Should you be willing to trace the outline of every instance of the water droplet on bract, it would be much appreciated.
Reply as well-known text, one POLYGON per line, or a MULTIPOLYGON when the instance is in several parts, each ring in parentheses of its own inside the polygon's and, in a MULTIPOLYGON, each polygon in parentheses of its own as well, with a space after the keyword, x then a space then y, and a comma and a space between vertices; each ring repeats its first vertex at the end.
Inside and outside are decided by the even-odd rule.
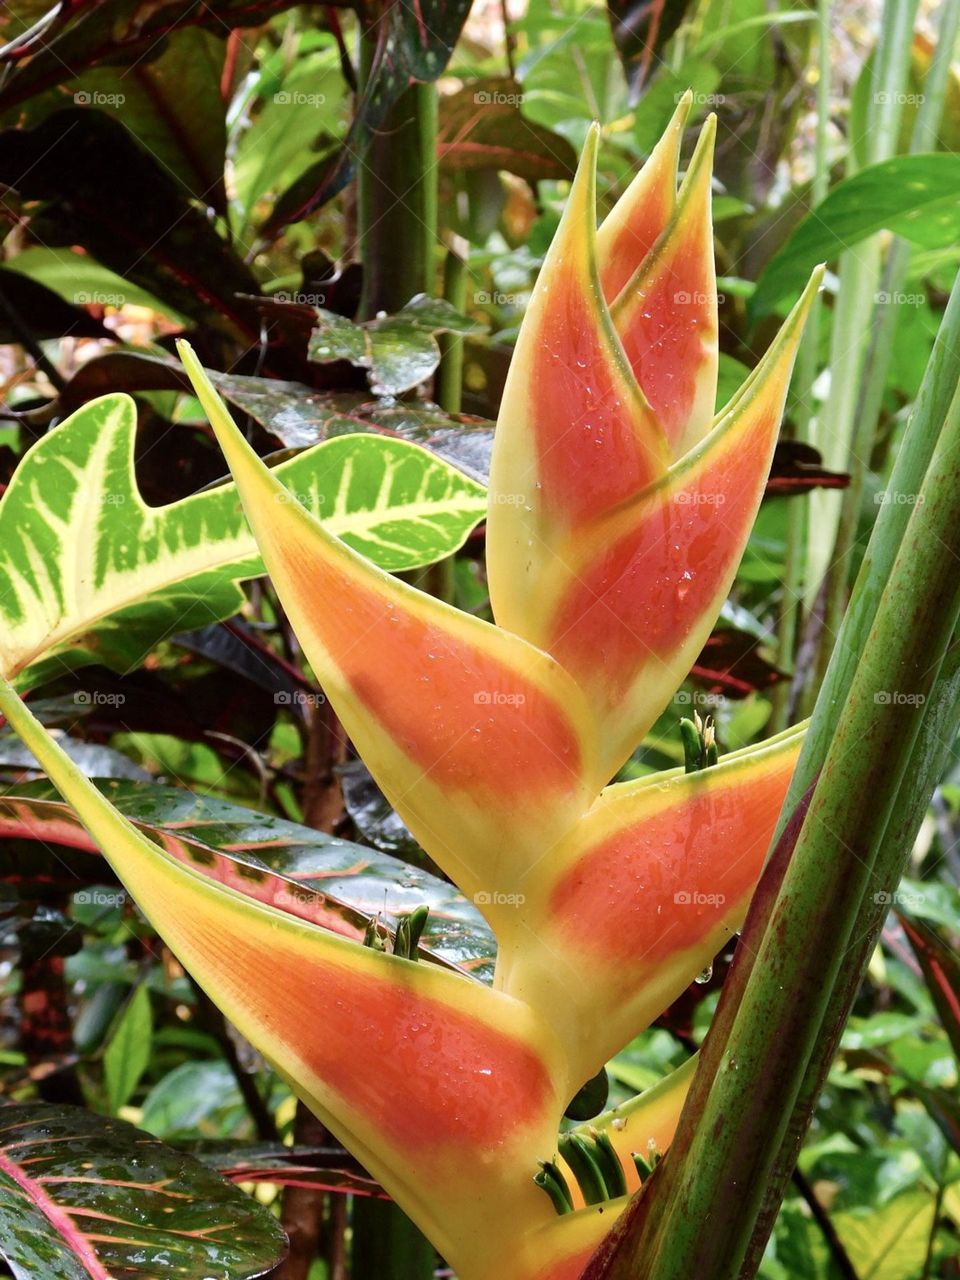
POLYGON ((713 974, 713 967, 711 963, 703 969, 695 978, 695 982, 700 985, 703 985, 711 981, 713 974))

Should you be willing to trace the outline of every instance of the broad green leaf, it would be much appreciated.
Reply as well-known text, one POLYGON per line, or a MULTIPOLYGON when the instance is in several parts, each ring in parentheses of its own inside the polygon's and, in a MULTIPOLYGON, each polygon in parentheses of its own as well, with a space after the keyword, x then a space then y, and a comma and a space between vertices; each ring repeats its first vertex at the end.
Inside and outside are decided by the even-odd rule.
POLYGON ((16 1280, 151 1280, 175 1274, 178 1280, 243 1280, 264 1274, 284 1256, 285 1237, 273 1214, 193 1157, 174 1150, 129 1125, 76 1108, 38 1105, 7 1106, 0 1113, 0 1253, 16 1280))
MULTIPOLYGON (((280 819, 208 797, 200 798, 178 788, 123 782, 97 784, 121 813, 175 856, 250 897, 320 924, 346 937, 361 938, 370 918, 381 912, 388 927, 396 916, 425 903, 431 911, 422 940, 425 955, 460 967, 481 978, 490 978, 495 950, 493 937, 476 908, 451 884, 387 854, 280 819)), ((89 877, 89 856, 99 851, 87 831, 48 781, 12 787, 0 793, 0 832, 4 848, 0 870, 29 880, 31 875, 72 892, 77 887, 78 875, 89 877), (18 839, 38 842, 30 861, 19 857, 18 839), (49 846, 65 846, 83 861, 73 866, 70 853, 45 854, 49 846)))
POLYGON ((34 245, 4 262, 4 268, 24 275, 46 286, 71 303, 110 306, 132 305, 145 307, 180 323, 186 323, 185 319, 170 305, 104 266, 89 255, 65 247, 59 248, 34 245))
POLYGON ((394 315, 380 317, 361 326, 322 308, 318 313, 318 324, 310 338, 309 359, 323 363, 342 359, 368 370, 371 389, 377 395, 398 395, 419 385, 432 375, 440 360, 440 351, 435 335, 440 332, 470 333, 476 329, 474 322, 458 313, 448 302, 419 295, 394 315))
POLYGON ((781 299, 799 292, 813 267, 820 261, 829 261, 881 229, 890 230, 929 250, 954 244, 960 235, 960 155, 940 153, 898 157, 867 167, 837 185, 817 208, 806 216, 765 268, 749 305, 756 317, 769 312, 781 299))
POLYGON ((852 1210, 834 1215, 834 1225, 861 1280, 913 1280, 922 1270, 934 1214, 934 1199, 928 1192, 918 1189, 906 1192, 876 1211, 852 1210))
POLYGON ((153 1023, 149 990, 145 983, 140 983, 123 1009, 104 1053, 104 1072, 108 1105, 115 1114, 130 1098, 150 1060, 153 1023))
MULTIPOLYGON (((0 569, 7 583, 0 601, 0 669, 29 687, 51 671, 95 661, 123 670, 136 666, 161 637, 230 616, 243 605, 241 582, 264 571, 232 483, 162 507, 148 508, 138 490, 133 465, 136 413, 132 399, 114 394, 89 403, 42 439, 26 454, 0 504, 0 569)), ((456 549, 485 510, 483 488, 424 451, 403 441, 360 435, 329 440, 276 468, 293 501, 301 501, 350 545, 391 571, 433 562, 456 549)))

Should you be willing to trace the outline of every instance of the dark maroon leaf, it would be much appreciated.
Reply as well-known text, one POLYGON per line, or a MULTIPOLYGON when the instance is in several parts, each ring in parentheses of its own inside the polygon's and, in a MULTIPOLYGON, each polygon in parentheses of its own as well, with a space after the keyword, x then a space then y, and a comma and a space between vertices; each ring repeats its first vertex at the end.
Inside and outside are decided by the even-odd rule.
POLYGON ((13 66, 0 91, 0 112, 44 90, 63 83, 66 78, 103 63, 130 65, 161 48, 165 37, 181 27, 198 26, 224 38, 231 29, 256 27, 273 15, 292 7, 292 0, 207 0, 199 5, 194 0, 66 0, 50 7, 42 26, 19 34, 0 51, 0 60, 13 66))
POLYGON ((460 92, 441 98, 437 145, 440 164, 457 171, 480 169, 506 170, 532 182, 541 179, 562 179, 571 177, 576 167, 576 153, 568 140, 541 125, 525 119, 521 111, 522 93, 519 85, 509 77, 472 80, 460 92))
POLYGON ((909 919, 902 911, 898 911, 897 916, 921 967, 931 997, 958 1061, 960 1063, 960 956, 929 924, 909 919))
POLYGON ((236 253, 218 234, 212 221, 186 197, 179 183, 115 120, 93 109, 70 108, 51 115, 33 129, 0 132, 0 183, 15 189, 25 201, 39 202, 31 214, 30 232, 44 244, 58 246, 80 245, 106 266, 172 305, 177 312, 211 326, 234 341, 259 344, 260 324, 247 295, 258 293, 257 280, 236 253))
POLYGON ((607 0, 608 15, 615 44, 620 55, 633 99, 638 98, 645 85, 662 61, 662 51, 667 42, 679 27, 691 5, 691 0, 607 0))
POLYGON ((379 1185, 348 1152, 336 1147, 286 1147, 269 1144, 245 1145, 226 1143, 197 1143, 188 1148, 192 1155, 230 1180, 239 1183, 268 1183, 327 1191, 335 1193, 389 1198, 379 1185))
POLYGON ((818 450, 809 444, 793 440, 780 440, 776 447, 765 491, 765 497, 801 494, 816 488, 842 489, 849 485, 850 478, 848 474, 828 471, 822 465, 822 459, 818 450))
POLYGON ((713 631, 690 673, 690 678, 710 692, 734 699, 744 698, 752 693, 767 689, 788 677, 764 657, 761 643, 756 636, 736 628, 725 627, 713 631))

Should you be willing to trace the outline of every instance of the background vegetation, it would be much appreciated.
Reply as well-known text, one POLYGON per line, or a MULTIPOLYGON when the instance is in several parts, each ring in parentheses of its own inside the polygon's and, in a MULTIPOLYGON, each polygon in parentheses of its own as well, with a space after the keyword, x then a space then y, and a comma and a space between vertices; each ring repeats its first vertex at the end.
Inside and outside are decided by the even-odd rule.
MULTIPOLYGON (((373 433, 418 441, 482 485, 510 348, 591 119, 602 123, 599 194, 609 209, 690 87, 692 128, 711 110, 720 117, 714 203, 721 297, 721 403, 752 368, 814 262, 830 261, 827 290, 803 350, 765 504, 722 620, 682 691, 626 769, 635 775, 684 760, 676 722, 694 706, 714 716, 724 750, 761 739, 808 712, 821 682, 855 571, 878 511, 900 496, 887 483, 960 259, 960 76, 951 63, 960 6, 953 0, 788 7, 763 0, 588 4, 575 0, 354 7, 266 0, 65 5, 47 15, 44 0, 21 0, 0 17, 0 211, 4 235, 0 283, 0 484, 49 427, 106 390, 130 390, 137 402, 136 480, 151 507, 170 503, 222 479, 224 462, 171 349, 185 332, 262 452, 294 451, 341 434, 373 433)), ((0 775, 14 789, 0 807, 5 1025, 0 1054, 4 1100, 79 1104, 200 1154, 274 1210, 293 1240, 281 1280, 430 1274, 436 1261, 369 1197, 370 1182, 192 986, 91 851, 22 841, 13 803, 55 803, 14 736, 0 732, 0 775)), ((344 740, 267 584, 259 580, 236 602, 62 651, 40 671, 34 706, 82 765, 147 824, 176 819, 179 787, 204 795, 203 839, 331 896, 341 910, 391 914, 430 900, 432 944, 484 973, 492 946, 474 907, 447 892, 344 740)), ((945 1280, 960 1275, 960 959, 960 768, 951 738, 947 765, 845 1031, 760 1272, 765 1279, 945 1280)), ((725 953, 688 993, 609 1067, 613 1097, 653 1084, 703 1039, 730 956, 725 953)), ((418 581, 467 609, 486 613, 482 527, 452 556, 413 571, 418 581)))

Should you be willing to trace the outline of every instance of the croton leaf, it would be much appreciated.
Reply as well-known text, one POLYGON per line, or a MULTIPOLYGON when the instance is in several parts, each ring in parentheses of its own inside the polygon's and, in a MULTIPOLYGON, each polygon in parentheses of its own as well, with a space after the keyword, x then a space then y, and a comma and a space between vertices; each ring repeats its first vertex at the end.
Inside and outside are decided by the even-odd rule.
MULTIPOLYGON (((157 49, 164 37, 181 27, 201 26, 220 36, 235 27, 253 28, 274 14, 291 7, 291 0, 213 0, 198 6, 190 0, 115 0, 107 7, 95 0, 74 0, 57 4, 28 2, 18 5, 11 37, 0 52, 0 59, 16 69, 5 78, 0 101, 1 111, 92 66, 105 62, 135 63, 157 49)), ((6 33, 0 19, 0 32, 6 33)))
POLYGON ((521 110, 523 97, 520 84, 509 78, 490 77, 472 80, 459 91, 441 98, 437 148, 439 163, 456 171, 479 169, 505 170, 529 181, 570 178, 576 169, 576 154, 566 138, 524 117, 521 110))
POLYGON ((0 182, 16 190, 25 202, 39 202, 31 208, 30 231, 35 240, 49 246, 81 246, 99 262, 173 306, 179 312, 235 341, 259 344, 261 325, 250 296, 260 292, 256 277, 180 183, 152 154, 139 145, 123 124, 101 112, 78 106, 55 112, 31 129, 8 129, 0 133, 0 182))
POLYGON ((367 1174, 355 1159, 341 1147, 291 1147, 266 1143, 252 1145, 226 1142, 206 1142, 191 1145, 190 1153, 234 1183, 266 1183, 346 1194, 387 1198, 379 1184, 367 1174))
MULTIPOLYGON (((345 937, 362 938, 370 918, 380 915, 389 930, 398 916, 424 904, 431 910, 422 938, 424 954, 470 971, 474 976, 490 979, 495 955, 494 940, 478 911, 448 882, 376 850, 281 819, 259 814, 212 797, 197 797, 179 788, 122 781, 99 781, 98 786, 120 813, 174 856, 249 897, 319 924, 345 937)), ((86 858, 79 868, 63 857, 20 862, 14 841, 22 839, 94 854, 100 851, 81 821, 46 780, 10 787, 0 793, 0 834, 5 840, 0 864, 5 878, 26 879, 33 872, 60 890, 70 891, 89 881, 92 871, 86 858)))
MULTIPOLYGON (((24 683, 36 682, 50 668, 96 661, 124 669, 137 664, 159 637, 229 616, 244 602, 239 583, 264 571, 231 483, 157 509, 146 506, 138 490, 133 467, 136 410, 126 395, 112 395, 90 403, 44 437, 27 453, 0 503, 0 558, 8 583, 1 604, 0 669, 24 683), (22 675, 42 658, 44 666, 22 675)), ((478 485, 417 447, 403 442, 358 435, 328 441, 275 469, 292 503, 303 503, 349 543, 391 570, 429 563, 457 548, 484 511, 483 492, 478 485)))
POLYGON ((433 374, 440 360, 440 351, 435 335, 441 332, 471 333, 478 327, 447 302, 418 295, 394 315, 383 316, 364 324, 356 324, 334 313, 319 309, 317 326, 310 340, 309 359, 322 363, 342 359, 367 370, 371 389, 376 395, 399 395, 418 386, 433 374))
POLYGON ((156 1280, 157 1275, 174 1272, 182 1280, 208 1280, 213 1274, 231 1280, 261 1276, 280 1261, 286 1251, 285 1235, 271 1212, 190 1155, 175 1150, 123 1122, 77 1108, 15 1104, 0 1109, 0 1254, 17 1280, 156 1280))

